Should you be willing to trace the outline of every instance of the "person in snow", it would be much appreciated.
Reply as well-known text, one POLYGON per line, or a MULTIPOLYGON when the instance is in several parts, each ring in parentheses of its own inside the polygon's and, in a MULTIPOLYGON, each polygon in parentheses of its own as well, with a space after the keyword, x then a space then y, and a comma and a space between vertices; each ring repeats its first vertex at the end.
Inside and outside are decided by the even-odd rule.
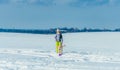
POLYGON ((55 41, 56 39, 56 53, 60 54, 58 55, 61 56, 62 54, 63 46, 62 45, 63 41, 63 37, 59 29, 57 29, 56 32, 55 41))

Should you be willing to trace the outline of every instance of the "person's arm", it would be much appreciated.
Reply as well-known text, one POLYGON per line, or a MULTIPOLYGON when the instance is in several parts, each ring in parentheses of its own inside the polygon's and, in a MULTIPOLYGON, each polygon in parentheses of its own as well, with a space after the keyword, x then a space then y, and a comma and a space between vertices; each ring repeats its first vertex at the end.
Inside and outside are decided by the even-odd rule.
POLYGON ((63 43, 63 37, 61 33, 61 43, 63 43))
POLYGON ((57 42, 57 35, 55 35, 55 39, 57 42))

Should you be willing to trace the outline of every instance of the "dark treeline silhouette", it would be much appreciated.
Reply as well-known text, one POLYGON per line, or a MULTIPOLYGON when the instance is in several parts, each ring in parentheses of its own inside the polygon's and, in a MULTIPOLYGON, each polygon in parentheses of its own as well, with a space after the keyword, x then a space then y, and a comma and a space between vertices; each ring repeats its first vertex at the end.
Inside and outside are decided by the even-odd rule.
MULTIPOLYGON (((38 29, 6 29, 0 28, 0 32, 7 32, 20 33, 27 33, 40 34, 55 34, 56 33, 56 29, 58 28, 44 29, 46 30, 38 29)), ((59 28, 62 32, 63 33, 68 33, 81 32, 119 32, 120 30, 120 28, 114 29, 115 30, 107 29, 100 29, 86 28, 81 28, 83 29, 76 28, 72 28, 62 27, 64 28, 59 28)))
POLYGON ((40 34, 54 34, 55 32, 56 31, 46 30, 38 30, 34 29, 36 30, 28 29, 0 29, 0 32, 6 32, 19 33, 27 33, 40 34))

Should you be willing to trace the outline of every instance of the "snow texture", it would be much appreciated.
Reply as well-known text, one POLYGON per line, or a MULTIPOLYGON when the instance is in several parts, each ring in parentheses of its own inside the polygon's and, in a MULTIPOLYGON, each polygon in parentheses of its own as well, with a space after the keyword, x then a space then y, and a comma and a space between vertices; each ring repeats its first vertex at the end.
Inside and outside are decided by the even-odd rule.
POLYGON ((120 70, 120 42, 119 44, 120 38, 120 33, 118 32, 99 32, 92 33, 87 32, 89 33, 69 33, 63 34, 64 39, 64 43, 65 47, 64 48, 63 54, 62 56, 58 56, 55 52, 55 45, 54 34, 52 35, 32 34, 28 34, 12 33, 0 33, 0 70, 120 70))

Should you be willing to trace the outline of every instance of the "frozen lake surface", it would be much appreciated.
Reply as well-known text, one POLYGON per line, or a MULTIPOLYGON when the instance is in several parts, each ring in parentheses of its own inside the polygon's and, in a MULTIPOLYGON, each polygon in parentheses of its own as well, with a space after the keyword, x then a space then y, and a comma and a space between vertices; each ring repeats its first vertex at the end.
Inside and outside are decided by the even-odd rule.
POLYGON ((65 45, 63 55, 59 57, 55 52, 55 43, 54 36, 56 35, 51 35, 33 34, 29 34, 11 33, 0 33, 0 70, 120 70, 120 33, 118 32, 99 32, 91 33, 87 32, 89 33, 69 33, 63 34, 64 39, 64 43, 65 45))

